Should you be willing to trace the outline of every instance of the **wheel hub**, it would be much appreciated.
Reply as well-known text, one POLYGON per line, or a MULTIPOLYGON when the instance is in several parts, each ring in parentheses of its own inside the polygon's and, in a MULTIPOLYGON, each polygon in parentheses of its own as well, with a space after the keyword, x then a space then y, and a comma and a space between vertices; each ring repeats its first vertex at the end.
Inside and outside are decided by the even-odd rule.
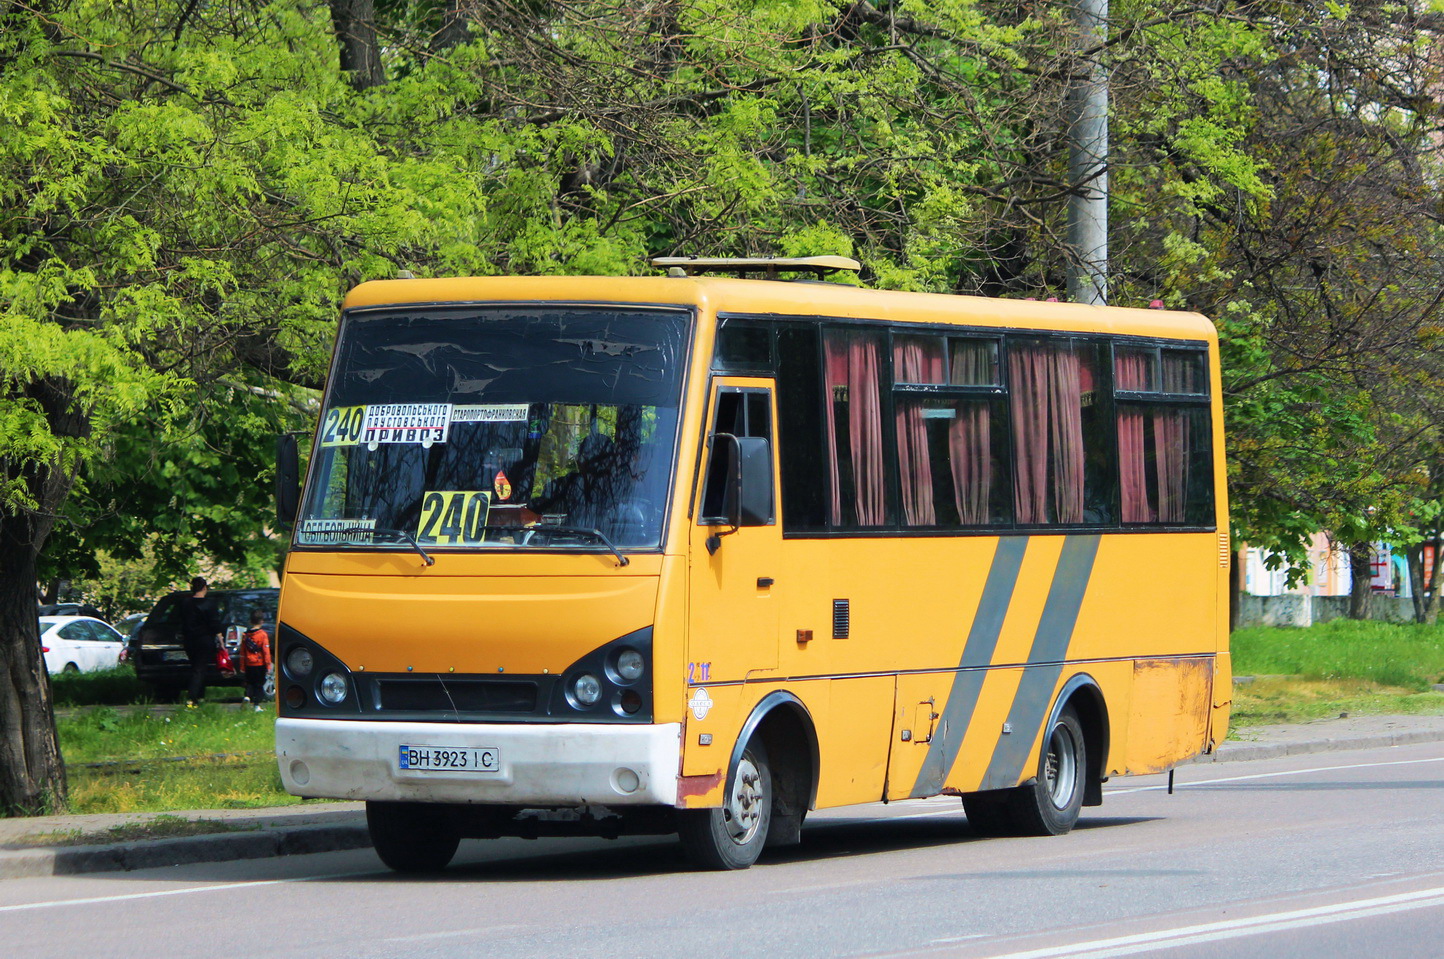
POLYGON ((739 764, 732 791, 724 808, 724 813, 730 838, 739 845, 744 845, 752 839, 760 826, 762 806, 764 799, 759 771, 750 759, 744 756, 739 764))
POLYGON ((1044 764, 1044 780, 1051 802, 1059 810, 1067 808, 1073 798, 1077 780, 1076 745, 1068 728, 1060 723, 1055 725, 1049 737, 1044 764))

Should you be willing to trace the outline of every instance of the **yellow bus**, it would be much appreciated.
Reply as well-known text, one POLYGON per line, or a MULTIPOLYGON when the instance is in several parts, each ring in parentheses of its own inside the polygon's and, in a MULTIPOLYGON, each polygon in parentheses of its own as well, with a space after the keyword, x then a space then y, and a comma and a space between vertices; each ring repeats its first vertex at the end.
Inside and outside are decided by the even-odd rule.
POLYGON ((281 509, 295 516, 278 620, 278 764, 292 794, 366 801, 370 832, 382 861, 401 872, 443 869, 463 838, 568 834, 678 833, 690 858, 706 868, 747 868, 765 847, 798 843, 809 810, 950 794, 982 834, 1066 834, 1109 777, 1160 771, 1210 749, 1225 736, 1230 700, 1226 578, 1229 567, 1217 337, 1198 314, 862 289, 818 278, 856 262, 830 257, 787 260, 666 260, 662 276, 405 279, 363 283, 346 298, 303 494, 295 492, 294 444, 281 455, 281 509))

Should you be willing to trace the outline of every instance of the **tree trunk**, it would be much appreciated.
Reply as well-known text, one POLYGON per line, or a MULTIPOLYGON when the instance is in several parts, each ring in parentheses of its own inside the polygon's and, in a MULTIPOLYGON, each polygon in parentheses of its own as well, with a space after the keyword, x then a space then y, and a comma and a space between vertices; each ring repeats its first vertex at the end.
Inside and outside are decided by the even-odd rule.
POLYGON ((385 79, 375 25, 374 0, 328 0, 336 35, 341 44, 340 59, 341 69, 349 74, 352 86, 359 91, 383 84, 385 79))
POLYGON ((1351 578, 1349 613, 1349 619, 1360 620, 1369 618, 1372 594, 1371 582, 1372 578, 1372 545, 1368 543, 1351 545, 1348 552, 1350 564, 1351 578))
POLYGON ((1406 550, 1406 565, 1409 572, 1411 584, 1411 595, 1414 619, 1417 624, 1425 623, 1426 589, 1423 579, 1423 543, 1411 545, 1406 550))
POLYGON ((34 594, 37 551, 28 536, 32 524, 26 516, 7 515, 0 518, 0 815, 34 815, 63 810, 66 802, 66 780, 56 734, 50 682, 40 649, 34 594))
POLYGON ((467 13, 461 9, 461 0, 446 0, 443 6, 441 28, 433 35, 430 45, 431 52, 443 53, 467 41, 470 36, 468 26, 470 19, 467 13))
POLYGON ((1435 562, 1427 582, 1424 573, 1423 555, 1426 544, 1422 542, 1409 547, 1405 553, 1412 586, 1412 600, 1415 623, 1423 625, 1432 625, 1437 621, 1439 604, 1438 575, 1440 541, 1434 540, 1429 543, 1434 549, 1435 562))
POLYGON ((1432 541, 1434 559, 1429 580, 1427 598, 1425 605, 1423 624, 1434 625, 1438 619, 1440 600, 1439 578, 1440 568, 1441 548, 1444 548, 1444 541, 1437 538, 1432 541))
MULTIPOLYGON (((51 688, 39 644, 36 598, 36 561, 75 479, 62 459, 46 465, 0 461, 0 481, 21 485, 33 509, 0 509, 0 815, 37 814, 64 810, 67 798, 65 772, 56 734, 51 688)), ((86 411, 77 404, 73 384, 62 379, 40 379, 28 383, 14 392, 40 407, 53 435, 65 441, 89 436, 90 424, 86 411)))

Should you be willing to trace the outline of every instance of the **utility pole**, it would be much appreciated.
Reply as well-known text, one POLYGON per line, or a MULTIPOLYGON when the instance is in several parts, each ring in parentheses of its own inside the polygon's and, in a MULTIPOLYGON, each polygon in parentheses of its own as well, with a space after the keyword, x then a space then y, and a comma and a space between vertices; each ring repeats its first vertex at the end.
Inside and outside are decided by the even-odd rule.
POLYGON ((1101 48, 1107 34, 1108 0, 1077 0, 1076 22, 1079 28, 1079 51, 1092 51, 1082 71, 1075 77, 1069 91, 1069 181, 1073 189, 1069 202, 1067 232, 1067 290, 1070 301, 1101 305, 1107 303, 1108 248, 1107 244, 1108 160, 1108 72, 1102 61, 1101 48))

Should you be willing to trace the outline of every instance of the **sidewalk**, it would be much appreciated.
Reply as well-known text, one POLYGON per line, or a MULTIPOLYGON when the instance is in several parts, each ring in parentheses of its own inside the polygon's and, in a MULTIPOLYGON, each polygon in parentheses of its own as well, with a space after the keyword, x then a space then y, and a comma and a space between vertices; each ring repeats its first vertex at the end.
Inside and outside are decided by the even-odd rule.
POLYGON ((297 805, 256 809, 74 815, 0 819, 0 879, 141 869, 193 863, 257 859, 359 848, 370 845, 362 802, 310 802, 297 805), (201 833, 170 838, 133 838, 114 841, 113 829, 141 829, 147 824, 158 831, 175 828, 176 818, 200 824, 201 833))
POLYGON ((1286 756, 1340 750, 1378 748, 1426 742, 1444 741, 1444 715, 1417 716, 1366 716, 1319 720, 1301 723, 1248 727, 1237 732, 1239 739, 1227 741, 1211 755, 1198 757, 1193 763, 1271 759, 1286 756))
MULTIPOLYGON (((191 863, 254 859, 361 848, 369 845, 362 802, 317 803, 261 809, 188 811, 166 814, 145 813, 82 815, 0 819, 0 879, 139 869, 191 863), (112 829, 143 826, 163 816, 206 824, 201 834, 171 838, 112 841, 112 829), (34 845, 37 839, 50 840, 45 846, 34 845)), ((1224 743, 1212 755, 1199 757, 1194 763, 1258 760, 1337 750, 1374 749, 1413 743, 1444 741, 1444 716, 1367 716, 1247 728, 1239 733, 1240 739, 1224 743)))

